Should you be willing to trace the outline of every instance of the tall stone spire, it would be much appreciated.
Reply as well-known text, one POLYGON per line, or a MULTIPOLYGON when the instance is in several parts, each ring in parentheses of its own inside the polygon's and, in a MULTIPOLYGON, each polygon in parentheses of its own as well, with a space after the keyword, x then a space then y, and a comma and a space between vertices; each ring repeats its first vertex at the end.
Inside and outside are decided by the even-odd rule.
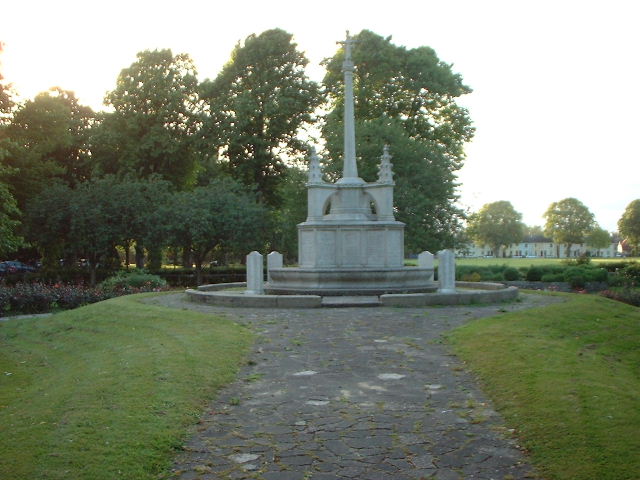
POLYGON ((347 30, 346 39, 344 42, 338 42, 344 45, 345 53, 342 69, 344 76, 344 145, 343 168, 343 178, 338 181, 338 183, 363 183, 362 179, 358 177, 355 148, 355 132, 354 109, 353 84, 353 79, 354 65, 351 56, 351 52, 354 41, 347 30))

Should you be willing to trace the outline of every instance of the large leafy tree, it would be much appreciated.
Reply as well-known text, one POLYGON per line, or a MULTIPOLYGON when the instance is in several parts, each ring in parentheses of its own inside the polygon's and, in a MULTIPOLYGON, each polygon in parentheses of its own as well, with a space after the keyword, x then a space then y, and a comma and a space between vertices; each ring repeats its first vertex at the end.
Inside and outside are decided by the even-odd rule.
MULTIPOLYGON (((7 149, 11 144, 10 139, 6 138, 4 134, 6 127, 10 120, 10 116, 14 107, 14 103, 12 99, 12 93, 10 85, 4 83, 2 74, 0 70, 0 256, 3 256, 10 252, 14 251, 22 245, 22 238, 16 233, 20 223, 18 219, 20 216, 20 211, 17 206, 16 200, 11 193, 8 186, 4 181, 10 170, 5 167, 5 160, 9 153, 7 149)), ((0 44, 0 53, 2 53, 3 47, 2 41, 0 44)))
POLYGON ((54 268, 59 258, 76 259, 82 258, 87 260, 89 268, 91 285, 95 285, 97 268, 109 263, 115 256, 115 247, 119 244, 122 237, 122 228, 115 215, 118 207, 118 199, 114 194, 113 180, 109 177, 79 184, 74 190, 61 183, 55 184, 32 199, 28 204, 26 216, 26 223, 30 238, 44 257, 45 266, 54 268))
MULTIPOLYGON (((434 250, 451 245, 463 214, 453 204, 457 198, 455 172, 461 168, 464 160, 463 144, 472 138, 474 130, 466 110, 456 103, 457 98, 472 91, 462 81, 461 76, 453 72, 450 65, 442 62, 431 48, 423 47, 412 49, 394 45, 391 40, 364 29, 356 35, 352 55, 355 66, 354 85, 357 154, 360 176, 369 182, 375 180, 376 165, 384 143, 390 144, 395 173, 397 218, 407 224, 406 241, 408 250, 434 250)), ((327 71, 324 82, 330 101, 330 110, 323 130, 330 158, 328 170, 337 173, 341 167, 343 143, 343 77, 340 69, 344 58, 344 50, 340 48, 334 56, 326 61, 327 71)))
POLYGON ((304 152, 304 144, 299 135, 300 131, 313 120, 314 113, 321 100, 318 85, 307 78, 304 69, 309 61, 297 49, 291 34, 279 29, 272 29, 257 35, 251 35, 235 47, 230 60, 215 79, 205 81, 201 86, 201 96, 208 106, 208 114, 205 120, 205 135, 217 140, 217 149, 222 163, 233 177, 246 185, 255 187, 263 200, 270 205, 277 206, 281 203, 277 193, 288 158, 294 158, 304 152))
POLYGON ((5 163, 13 169, 8 179, 20 207, 24 207, 27 199, 35 195, 48 186, 53 178, 58 178, 68 185, 73 185, 87 180, 91 174, 91 160, 88 150, 88 141, 89 131, 95 115, 89 107, 80 105, 73 92, 55 87, 46 92, 41 93, 17 109, 5 131, 5 135, 12 143, 7 147, 5 163))
POLYGON ((195 183, 197 172, 197 137, 200 124, 198 115, 199 103, 197 91, 198 85, 195 66, 187 54, 173 55, 170 49, 139 52, 136 61, 130 67, 123 69, 118 77, 116 88, 105 96, 105 104, 112 107, 114 111, 103 115, 100 126, 95 130, 92 140, 92 151, 101 173, 106 173, 143 178, 158 174, 180 189, 195 183))
POLYGON ((188 245, 196 267, 197 283, 201 284, 203 264, 214 249, 228 253, 248 252, 252 249, 262 249, 265 230, 267 226, 268 213, 265 207, 256 201, 255 195, 231 179, 216 179, 208 185, 191 190, 176 193, 162 216, 165 223, 167 240, 170 245, 180 247, 188 245))
POLYGON ((525 226, 522 222, 522 215, 516 211, 510 202, 506 201, 498 201, 491 203, 485 204, 479 211, 471 215, 468 220, 468 232, 475 242, 482 245, 489 245, 494 252, 494 256, 499 257, 501 248, 521 241, 525 230, 525 226))
POLYGON ((552 203, 544 214, 545 222, 544 234, 552 238, 555 243, 564 245, 566 256, 570 256, 571 245, 584 243, 588 234, 594 229, 595 225, 594 216, 584 204, 575 198, 568 198, 552 203))
POLYGON ((619 233, 625 238, 632 248, 634 254, 637 255, 640 250, 640 199, 636 199, 629 203, 620 219, 619 218, 618 225, 619 233))
POLYGON ((27 238, 37 249, 42 258, 44 267, 48 269, 56 268, 60 259, 64 258, 68 252, 67 245, 70 235, 72 217, 70 208, 72 202, 73 190, 68 186, 60 182, 55 182, 46 189, 28 200, 25 210, 24 221, 24 226, 27 238))
POLYGON ((600 250, 609 247, 611 244, 611 236, 609 232, 599 226, 595 226, 591 232, 586 236, 586 241, 587 245, 596 249, 596 256, 600 256, 600 250))

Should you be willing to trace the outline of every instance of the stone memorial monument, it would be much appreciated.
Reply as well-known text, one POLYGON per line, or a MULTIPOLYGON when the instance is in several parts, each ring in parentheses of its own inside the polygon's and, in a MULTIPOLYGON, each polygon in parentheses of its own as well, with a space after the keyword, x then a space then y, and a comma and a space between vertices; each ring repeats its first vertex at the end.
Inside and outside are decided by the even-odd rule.
POLYGON ((433 266, 404 267, 404 223, 395 220, 393 206, 393 172, 389 148, 385 146, 380 161, 377 181, 369 184, 359 177, 356 161, 353 84, 354 65, 351 57, 352 41, 348 33, 344 43, 345 55, 343 64, 344 84, 344 149, 342 178, 333 184, 323 181, 319 157, 312 151, 307 184, 308 212, 306 221, 298 225, 299 265, 295 268, 270 268, 266 292, 272 294, 363 295, 378 295, 386 293, 434 291, 437 286, 433 281, 433 266))

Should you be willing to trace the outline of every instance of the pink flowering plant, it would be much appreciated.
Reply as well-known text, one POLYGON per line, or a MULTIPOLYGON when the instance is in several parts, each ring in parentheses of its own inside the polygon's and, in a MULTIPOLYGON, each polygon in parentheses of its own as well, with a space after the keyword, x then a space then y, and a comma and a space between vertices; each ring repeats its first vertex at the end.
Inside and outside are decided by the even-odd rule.
POLYGON ((154 291, 160 291, 166 289, 166 282, 159 277, 138 271, 130 273, 119 274, 106 280, 95 289, 81 284, 76 285, 59 283, 52 284, 38 283, 19 283, 12 286, 0 285, 0 316, 45 313, 57 310, 64 310, 71 309, 110 298, 129 294, 154 291))

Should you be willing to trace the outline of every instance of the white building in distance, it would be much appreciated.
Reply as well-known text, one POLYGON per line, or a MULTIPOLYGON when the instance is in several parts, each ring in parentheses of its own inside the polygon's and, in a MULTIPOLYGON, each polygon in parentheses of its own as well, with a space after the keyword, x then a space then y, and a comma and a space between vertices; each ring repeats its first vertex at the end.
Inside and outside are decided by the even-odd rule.
MULTIPOLYGON (((620 255, 619 239, 612 235, 611 242, 608 247, 600 249, 584 244, 572 244, 570 251, 569 256, 566 255, 566 246, 563 244, 556 244, 550 239, 543 236, 527 236, 520 243, 509 245, 501 251, 501 257, 530 258, 575 258, 583 256, 602 258, 612 258, 620 255)), ((491 257, 495 256, 491 247, 486 245, 477 245, 472 243, 460 248, 456 249, 457 256, 464 257, 491 257)))

